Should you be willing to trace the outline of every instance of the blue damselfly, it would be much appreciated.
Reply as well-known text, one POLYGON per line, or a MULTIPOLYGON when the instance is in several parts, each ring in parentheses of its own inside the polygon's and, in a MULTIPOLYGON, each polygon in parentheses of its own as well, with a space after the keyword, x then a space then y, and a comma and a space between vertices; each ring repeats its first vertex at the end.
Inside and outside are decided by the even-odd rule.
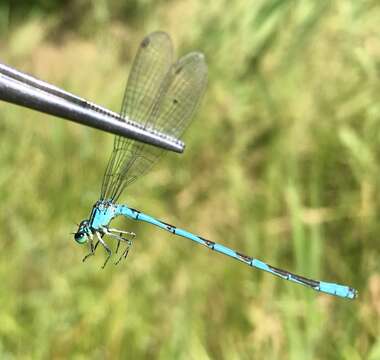
MULTIPOLYGON (((313 289, 325 293, 351 299, 355 298, 357 294, 356 290, 350 287, 337 284, 309 279, 275 267, 229 248, 181 229, 122 204, 116 203, 124 188, 151 169, 162 154, 162 150, 116 136, 113 150, 103 178, 100 200, 94 205, 89 219, 81 222, 74 236, 76 241, 81 244, 87 243, 90 251, 83 260, 94 254, 99 243, 108 254, 103 266, 104 268, 113 253, 103 237, 107 236, 117 240, 116 254, 122 242, 126 245, 116 263, 128 256, 134 234, 129 232, 113 229, 108 226, 114 218, 121 215, 134 220, 150 223, 180 237, 189 239, 208 248, 238 260, 252 267, 268 272, 281 278, 313 289)), ((207 81, 207 67, 204 56, 197 52, 190 53, 173 63, 172 43, 168 35, 162 32, 155 32, 144 38, 140 46, 131 70, 121 110, 121 118, 127 115, 147 127, 166 133, 171 136, 180 138, 190 121, 204 93, 207 81)))

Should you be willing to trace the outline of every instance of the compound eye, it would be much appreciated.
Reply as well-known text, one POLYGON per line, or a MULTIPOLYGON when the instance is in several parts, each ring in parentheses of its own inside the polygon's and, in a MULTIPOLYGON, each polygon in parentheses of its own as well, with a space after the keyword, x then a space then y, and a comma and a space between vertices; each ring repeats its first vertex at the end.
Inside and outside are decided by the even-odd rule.
POLYGON ((87 235, 85 233, 78 231, 80 232, 78 232, 74 234, 74 238, 77 243, 82 244, 86 243, 87 239, 87 235))

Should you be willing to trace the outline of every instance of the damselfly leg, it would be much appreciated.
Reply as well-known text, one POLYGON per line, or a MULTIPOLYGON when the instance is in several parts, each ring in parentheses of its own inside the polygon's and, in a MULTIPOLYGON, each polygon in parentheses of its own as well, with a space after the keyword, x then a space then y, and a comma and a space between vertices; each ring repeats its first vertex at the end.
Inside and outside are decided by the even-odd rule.
POLYGON ((92 232, 88 232, 87 237, 88 241, 89 253, 84 257, 82 261, 86 261, 89 257, 94 255, 97 248, 100 243, 106 251, 107 255, 106 259, 102 267, 103 268, 105 267, 113 253, 111 249, 107 243, 103 240, 103 236, 107 235, 113 238, 117 239, 117 245, 115 253, 118 253, 121 242, 125 242, 126 246, 121 255, 115 263, 116 266, 121 260, 126 258, 132 245, 132 239, 136 236, 135 233, 121 230, 114 229, 110 229, 106 227, 102 227, 99 231, 95 231, 97 239, 96 243, 94 245, 94 237, 92 232), (124 236, 123 235, 131 236, 131 239, 124 236))
POLYGON ((116 265, 121 261, 124 256, 125 260, 127 256, 132 245, 132 240, 135 238, 136 234, 132 232, 124 231, 116 229, 104 228, 103 230, 105 234, 118 240, 116 249, 115 253, 117 254, 120 246, 120 244, 122 241, 127 243, 126 248, 122 251, 121 255, 118 259, 114 264, 116 265), (124 234, 131 237, 131 239, 121 236, 124 234))
POLYGON ((93 239, 93 235, 91 232, 88 237, 88 240, 89 252, 82 260, 82 262, 84 262, 86 261, 88 257, 93 256, 95 253, 95 251, 99 242, 99 241, 94 245, 93 239))
POLYGON ((125 241, 131 245, 132 245, 132 241, 135 237, 136 235, 134 232, 124 231, 116 229, 108 228, 108 230, 107 235, 115 237, 115 235, 119 234, 120 239, 118 239, 117 247, 115 253, 117 254, 119 249, 120 243, 121 241, 125 241), (124 234, 131 237, 131 239, 126 238, 121 235, 124 234))
POLYGON ((107 255, 106 259, 102 267, 102 269, 104 269, 109 260, 112 255, 112 251, 108 245, 105 242, 102 238, 101 234, 97 231, 95 232, 98 239, 98 243, 100 243, 106 251, 107 255))

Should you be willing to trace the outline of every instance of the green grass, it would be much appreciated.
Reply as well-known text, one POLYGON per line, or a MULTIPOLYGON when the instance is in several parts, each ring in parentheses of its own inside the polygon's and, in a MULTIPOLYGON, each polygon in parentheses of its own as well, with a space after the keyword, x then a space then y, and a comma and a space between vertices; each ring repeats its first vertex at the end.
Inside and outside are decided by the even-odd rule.
POLYGON ((98 197, 101 180, 112 145, 112 136, 7 104, 0 103, 0 358, 24 358, 232 359, 379 359, 380 271, 379 264, 380 164, 380 54, 379 7, 375 1, 225 1, 129 1, 124 6, 114 1, 75 1, 46 15, 41 0, 18 18, 6 0, 0 7, 0 54, 3 61, 117 111, 137 44, 146 33, 160 28, 171 33, 179 54, 198 49, 206 54, 210 76, 205 100, 185 138, 187 149, 183 156, 168 154, 151 173, 126 190, 121 200, 152 215, 253 256, 302 275, 358 287, 360 298, 353 302, 322 295, 261 273, 152 227, 122 220, 117 225, 138 234, 126 263, 101 269, 103 253, 82 264, 86 249, 75 244, 69 233, 76 230, 76 223, 86 217, 98 197))

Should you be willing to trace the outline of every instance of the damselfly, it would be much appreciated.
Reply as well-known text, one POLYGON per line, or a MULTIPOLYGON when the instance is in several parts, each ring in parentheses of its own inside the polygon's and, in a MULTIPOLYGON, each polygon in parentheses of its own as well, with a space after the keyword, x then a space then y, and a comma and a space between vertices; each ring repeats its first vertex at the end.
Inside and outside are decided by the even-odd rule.
MULTIPOLYGON (((116 203, 124 188, 151 169, 162 154, 162 150, 152 146, 116 136, 114 146, 102 183, 100 199, 93 207, 89 219, 81 222, 74 238, 80 244, 88 243, 89 251, 83 261, 94 254, 99 244, 104 248, 107 254, 103 267, 106 265, 112 254, 112 250, 105 240, 105 236, 115 239, 117 243, 115 252, 118 253, 121 244, 125 245, 116 263, 128 256, 134 233, 110 228, 109 225, 114 218, 121 215, 134 220, 143 221, 161 228, 175 235, 186 238, 244 263, 252 267, 268 272, 281 278, 329 294, 352 299, 357 295, 356 290, 350 287, 328 282, 312 280, 269 265, 261 261, 242 254, 225 246, 198 236, 152 217, 125 205, 116 203)), ((159 131, 179 139, 187 127, 205 91, 207 80, 207 66, 203 54, 196 52, 189 53, 173 63, 173 55, 172 42, 165 32, 154 32, 143 39, 136 55, 128 81, 122 105, 121 118, 127 117, 141 124, 148 129, 159 131)))

